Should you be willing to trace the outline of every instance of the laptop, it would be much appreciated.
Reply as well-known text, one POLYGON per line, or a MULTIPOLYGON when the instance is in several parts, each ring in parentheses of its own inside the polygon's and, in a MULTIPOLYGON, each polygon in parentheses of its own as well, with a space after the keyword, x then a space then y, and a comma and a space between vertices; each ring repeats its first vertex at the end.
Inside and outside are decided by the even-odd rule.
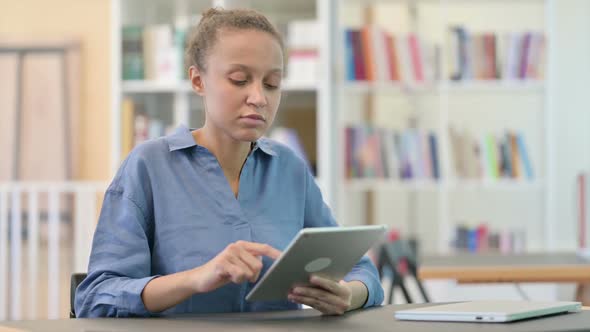
POLYGON ((527 301, 472 301, 466 302, 437 305, 406 310, 400 310, 395 313, 395 318, 401 320, 436 321, 481 322, 507 322, 555 314, 573 312, 577 312, 581 310, 581 302, 549 302, 527 301))

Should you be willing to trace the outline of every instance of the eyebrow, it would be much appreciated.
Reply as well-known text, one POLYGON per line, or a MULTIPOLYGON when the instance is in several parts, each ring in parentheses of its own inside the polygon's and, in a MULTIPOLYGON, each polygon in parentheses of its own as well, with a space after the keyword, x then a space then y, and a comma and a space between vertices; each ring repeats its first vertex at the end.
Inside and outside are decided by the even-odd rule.
MULTIPOLYGON (((244 70, 249 71, 253 70, 253 68, 249 66, 242 64, 230 64, 231 67, 233 67, 232 69, 236 68, 244 70)), ((283 70, 281 68, 277 67, 276 67, 272 69, 268 72, 277 73, 282 73, 283 70)))

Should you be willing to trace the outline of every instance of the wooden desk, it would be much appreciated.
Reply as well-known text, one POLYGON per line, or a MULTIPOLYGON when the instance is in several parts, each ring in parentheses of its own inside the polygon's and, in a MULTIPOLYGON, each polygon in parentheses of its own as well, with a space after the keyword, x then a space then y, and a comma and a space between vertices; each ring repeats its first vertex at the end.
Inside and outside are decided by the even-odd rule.
POLYGON ((453 279, 460 283, 530 283, 541 282, 560 283, 565 282, 578 284, 576 299, 590 306, 588 292, 590 281, 590 261, 580 258, 574 253, 545 253, 538 254, 501 255, 497 254, 460 254, 449 256, 426 256, 421 259, 418 275, 420 279, 453 279))
POLYGON ((397 321, 394 317, 394 311, 423 306, 424 304, 412 305, 391 305, 348 313, 339 317, 324 317, 314 310, 289 311, 266 313, 242 313, 192 316, 170 318, 126 319, 122 318, 45 320, 13 322, 0 322, 0 331, 4 328, 17 329, 27 331, 58 331, 62 332, 77 331, 165 331, 169 332, 180 331, 254 331, 260 332, 284 330, 293 331, 335 332, 358 331, 402 331, 406 332, 447 331, 461 332, 472 331, 516 331, 545 332, 587 331, 590 326, 590 311, 547 317, 504 324, 482 323, 415 322, 407 321, 397 321))

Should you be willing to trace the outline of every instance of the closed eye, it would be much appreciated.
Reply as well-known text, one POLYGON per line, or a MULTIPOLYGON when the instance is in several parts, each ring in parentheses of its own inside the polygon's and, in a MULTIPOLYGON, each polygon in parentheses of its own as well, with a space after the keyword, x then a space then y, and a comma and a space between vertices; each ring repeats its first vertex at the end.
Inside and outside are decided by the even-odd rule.
POLYGON ((238 86, 242 86, 247 85, 245 84, 249 81, 245 80, 238 80, 230 79, 230 80, 233 84, 238 86))

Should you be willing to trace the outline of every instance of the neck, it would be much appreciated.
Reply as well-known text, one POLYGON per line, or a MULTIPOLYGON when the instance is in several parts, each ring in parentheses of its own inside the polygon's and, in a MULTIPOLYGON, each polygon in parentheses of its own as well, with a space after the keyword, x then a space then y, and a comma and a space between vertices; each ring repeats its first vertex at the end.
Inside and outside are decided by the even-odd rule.
POLYGON ((205 126, 192 132, 195 140, 198 144, 208 149, 217 159, 222 169, 228 180, 233 181, 239 179, 241 170, 251 149, 251 142, 238 141, 213 128, 205 124, 205 126))

